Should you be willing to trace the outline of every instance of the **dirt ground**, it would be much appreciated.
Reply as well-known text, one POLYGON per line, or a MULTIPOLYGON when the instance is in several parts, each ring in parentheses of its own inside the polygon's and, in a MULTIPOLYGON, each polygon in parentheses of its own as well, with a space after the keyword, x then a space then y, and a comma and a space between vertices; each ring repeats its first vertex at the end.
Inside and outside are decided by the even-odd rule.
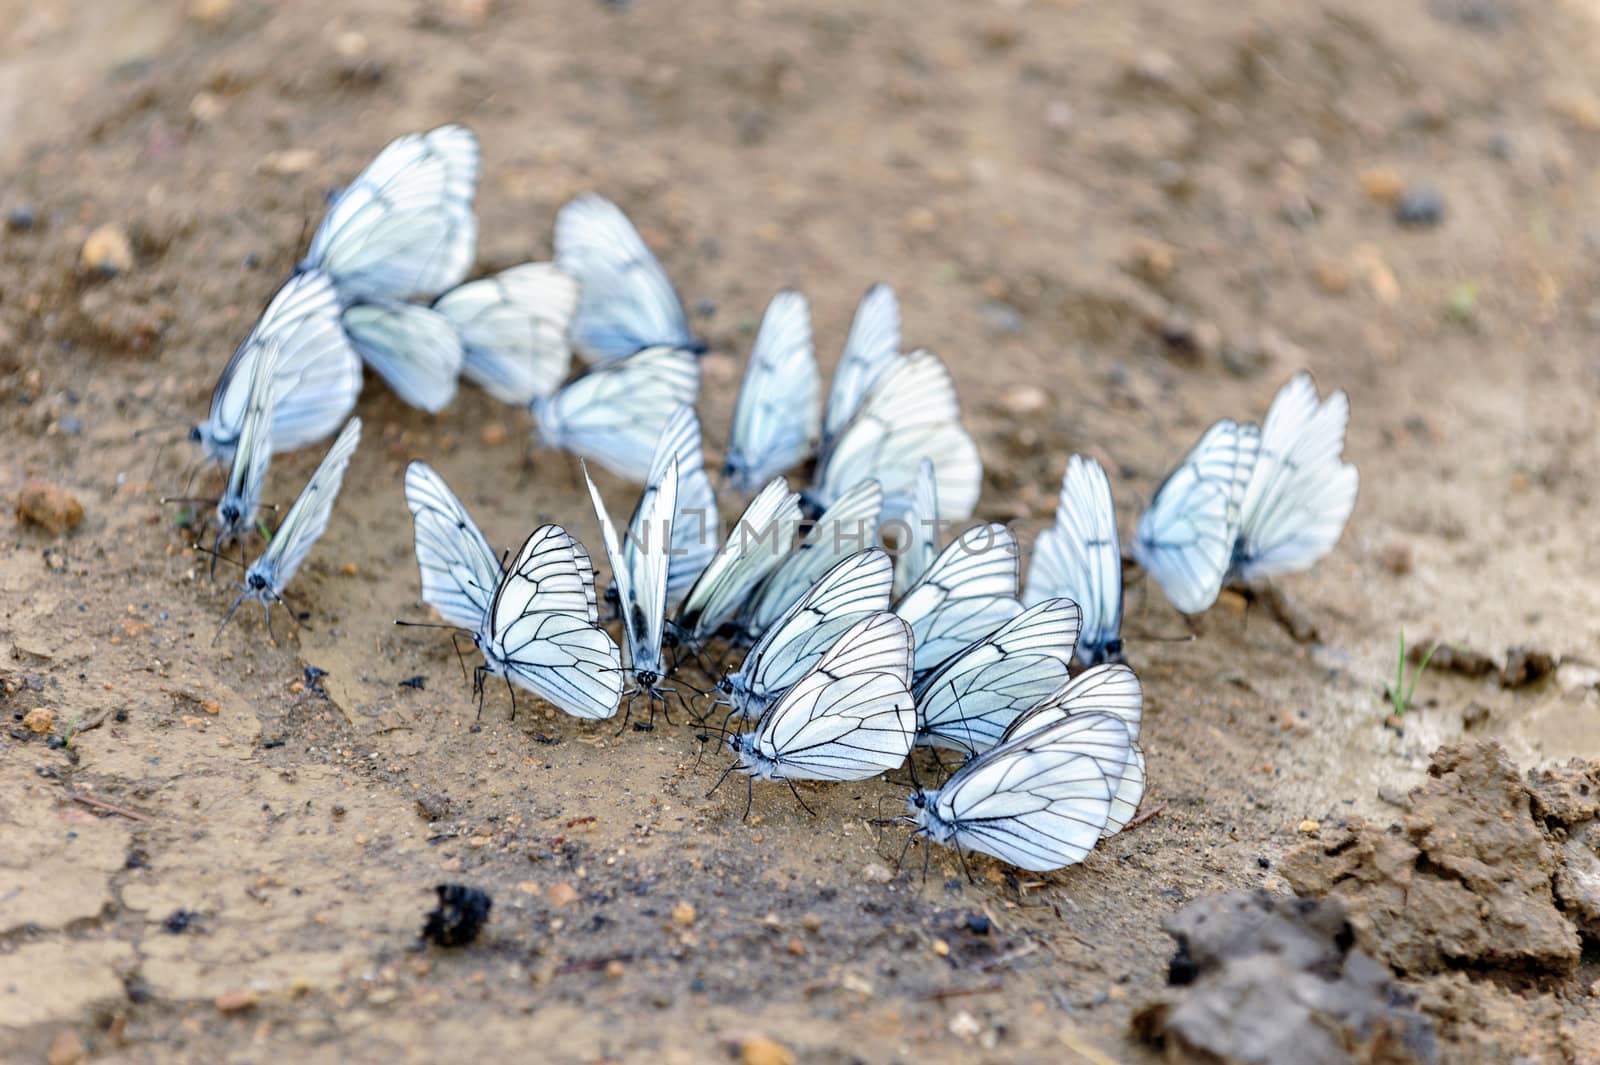
MULTIPOLYGON (((810 1061, 1149 1061, 1127 1034, 1130 1012, 1166 982, 1165 916, 1199 896, 1257 886, 1287 892, 1278 860, 1357 815, 1384 824, 1442 742, 1495 738, 1523 768, 1600 754, 1599 293, 1600 11, 1580 0, 812 2, 604 2, 0 1, 0 495, 37 476, 75 493, 87 516, 68 534, 6 524, 0 570, 0 1060, 431 1062, 518 1051, 546 1061, 715 1061, 758 1034, 810 1061), (1163 473, 1211 419, 1261 416, 1278 384, 1302 365, 1352 397, 1348 457, 1361 467, 1361 498, 1340 547, 1314 571, 1282 586, 1320 635, 1308 644, 1227 597, 1193 641, 1154 588, 1130 587, 1127 645, 1146 689, 1151 818, 1066 872, 1019 882, 988 862, 969 885, 951 853, 897 861, 905 833, 867 823, 898 808, 904 789, 888 782, 806 789, 814 820, 782 789, 759 789, 747 824, 742 786, 705 795, 725 762, 683 725, 624 735, 490 697, 481 723, 447 640, 391 621, 424 617, 400 475, 410 457, 435 463, 500 547, 555 519, 597 549, 596 527, 566 455, 524 452, 529 418, 469 388, 437 419, 402 406, 371 376, 359 409, 368 427, 328 532, 294 586, 311 619, 274 642, 254 610, 211 642, 232 590, 197 563, 162 496, 184 490, 194 457, 181 434, 201 416, 217 371, 302 248, 324 197, 397 133, 465 121, 483 140, 481 271, 547 256, 555 209, 583 189, 614 197, 640 222, 711 341, 701 411, 716 454, 760 309, 781 284, 809 294, 825 369, 835 360, 856 298, 880 278, 899 288, 909 344, 932 346, 951 364, 988 468, 979 516, 1015 521, 1026 543, 1048 519, 1066 455, 1085 450, 1108 464, 1125 532, 1163 473), (1382 700, 1402 625, 1412 642, 1442 639, 1503 659, 1513 646, 1547 651, 1560 668, 1531 686, 1430 671, 1398 728, 1382 700), (445 880, 490 890, 494 919, 472 948, 413 950, 435 884, 445 880), (128 235, 132 262, 112 279, 81 269, 84 240, 107 223, 128 235), (22 723, 35 709, 53 711, 55 747, 22 723)), ((1460 976, 1458 1010, 1540 1061, 1595 1059, 1542 1033, 1595 1015, 1593 942, 1569 979, 1528 983, 1537 1010, 1506 1005, 1506 980, 1460 976)), ((268 498, 287 503, 321 455, 316 448, 274 462, 268 498)), ((613 512, 631 507, 632 488, 605 480, 613 512)), ((1465 1024, 1453 1058, 1487 1053, 1465 1024)))

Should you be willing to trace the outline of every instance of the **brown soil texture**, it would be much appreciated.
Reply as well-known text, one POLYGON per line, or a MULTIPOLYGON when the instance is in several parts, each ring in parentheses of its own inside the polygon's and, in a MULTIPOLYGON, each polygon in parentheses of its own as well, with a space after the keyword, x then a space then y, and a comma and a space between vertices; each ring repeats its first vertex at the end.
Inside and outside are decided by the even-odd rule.
MULTIPOLYGON (((1440 744, 1492 738, 1523 768, 1600 757, 1597 282, 1600 23, 1580 0, 957 2, 338 0, 0 0, 0 493, 35 517, 4 528, 0 577, 0 1059, 164 1061, 440 1061, 523 1051, 550 1061, 707 1061, 743 1045, 747 1060, 862 1061, 1149 1061, 1127 1032, 1132 1006, 1163 990, 1171 945, 1161 921, 1195 898, 1253 888, 1287 892, 1277 863, 1311 834, 1341 870, 1371 852, 1373 891, 1334 890, 1396 917, 1362 947, 1419 975, 1444 1042, 1489 1030, 1552 1061, 1594 1060, 1593 910, 1581 789, 1541 787, 1468 756, 1408 802, 1440 744), (885 781, 803 790, 814 820, 782 789, 706 793, 724 765, 684 725, 622 735, 491 696, 481 721, 446 638, 391 621, 424 617, 400 477, 409 458, 436 465, 500 547, 555 519, 595 548, 596 527, 568 456, 524 450, 529 418, 469 388, 436 419, 405 408, 370 377, 359 410, 367 429, 328 531, 292 588, 310 618, 272 639, 256 611, 211 640, 233 588, 198 563, 163 496, 213 491, 181 434, 201 416, 219 368, 302 249, 324 200, 392 136, 449 121, 470 123, 484 143, 479 271, 546 256, 555 209, 589 189, 621 202, 659 252, 710 344, 701 411, 715 460, 761 307, 785 283, 810 295, 825 370, 836 356, 857 297, 880 278, 901 292, 908 345, 932 346, 950 363, 987 467, 980 517, 1014 521, 1025 545, 1048 520, 1067 455, 1092 453, 1110 470, 1124 534, 1166 470, 1212 419, 1261 416, 1279 384, 1302 365, 1352 397, 1348 457, 1361 467, 1362 496, 1338 550, 1279 589, 1309 644, 1230 595, 1193 640, 1152 587, 1131 585, 1125 636, 1145 688, 1151 820, 1107 842, 1083 865, 1035 880, 983 862, 969 884, 952 853, 898 860, 904 832, 868 822, 900 808, 905 788, 885 781), (1400 628, 1490 654, 1484 676, 1429 671, 1401 721, 1385 723, 1400 628), (488 890, 493 916, 471 947, 412 949, 441 881, 488 890), (1397 900, 1377 860, 1404 859, 1433 896, 1397 900), (1425 905, 1442 907, 1434 939, 1406 923, 1425 905)), ((274 462, 267 498, 287 503, 320 456, 314 448, 274 462)), ((631 506, 631 486, 601 480, 614 512, 631 506)))

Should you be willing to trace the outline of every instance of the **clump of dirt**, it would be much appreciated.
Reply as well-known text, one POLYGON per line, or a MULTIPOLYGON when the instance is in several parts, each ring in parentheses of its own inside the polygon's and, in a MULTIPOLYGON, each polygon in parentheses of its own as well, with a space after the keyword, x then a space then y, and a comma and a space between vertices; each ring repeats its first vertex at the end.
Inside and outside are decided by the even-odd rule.
POLYGON ((1133 1016, 1133 1033, 1174 1060, 1248 1064, 1294 1061, 1312 1065, 1342 1065, 1350 1062, 1413 1065, 1437 1060, 1430 1023, 1410 1008, 1393 984, 1389 970, 1353 946, 1354 935, 1340 901, 1273 897, 1260 890, 1199 899, 1165 920, 1164 927, 1179 943, 1169 969, 1169 982, 1183 990, 1168 990, 1133 1016))

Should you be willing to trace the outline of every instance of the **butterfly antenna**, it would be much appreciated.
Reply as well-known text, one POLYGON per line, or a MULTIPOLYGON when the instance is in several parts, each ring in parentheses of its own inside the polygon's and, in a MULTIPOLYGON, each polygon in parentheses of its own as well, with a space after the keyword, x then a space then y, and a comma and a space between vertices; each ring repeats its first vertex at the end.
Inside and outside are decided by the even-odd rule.
POLYGON ((248 594, 248 588, 238 595, 226 613, 210 644, 214 646, 229 622, 248 594))

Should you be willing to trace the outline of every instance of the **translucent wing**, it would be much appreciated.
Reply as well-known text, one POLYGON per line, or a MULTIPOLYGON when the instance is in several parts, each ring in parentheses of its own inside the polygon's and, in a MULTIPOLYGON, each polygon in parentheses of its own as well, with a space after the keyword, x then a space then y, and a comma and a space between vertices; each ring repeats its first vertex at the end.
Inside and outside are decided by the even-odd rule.
POLYGON ((556 219, 554 241, 556 265, 579 281, 580 298, 573 326, 573 341, 582 356, 597 363, 624 357, 645 348, 662 346, 699 351, 702 346, 689 330, 681 303, 669 279, 628 218, 614 203, 595 195, 582 195, 563 206, 556 219))
POLYGON ((650 486, 660 484, 669 466, 676 462, 678 470, 677 505, 671 521, 671 545, 666 602, 669 607, 677 606, 717 552, 717 533, 720 523, 715 491, 705 470, 700 424, 692 406, 682 405, 670 417, 657 440, 646 482, 646 491, 630 522, 630 536, 623 546, 625 554, 631 556, 636 544, 650 542, 647 535, 660 529, 646 529, 640 524, 645 502, 650 498, 650 486))
POLYGON ((1339 391, 1320 403, 1314 383, 1309 373, 1300 373, 1288 381, 1277 395, 1262 426, 1260 450, 1244 496, 1242 518, 1232 560, 1233 574, 1247 580, 1306 570, 1327 554, 1337 542, 1353 509, 1358 489, 1357 468, 1341 461, 1349 412, 1347 395, 1339 391))
POLYGON ((1066 599, 1050 599, 1037 604, 949 659, 916 685, 919 744, 976 753, 995 745, 1015 718, 1051 695, 1067 682, 1074 646, 1081 626, 1078 605, 1066 599))
POLYGON ((450 124, 423 134, 408 134, 395 139, 334 199, 313 238, 302 269, 319 269, 332 276, 344 300, 403 301, 417 296, 429 298, 460 283, 474 258, 477 226, 473 205, 480 160, 477 139, 467 128, 450 124))
POLYGON ((266 549, 247 572, 246 585, 253 585, 258 578, 279 595, 297 572, 310 550, 325 530, 344 475, 360 440, 361 420, 353 417, 341 432, 279 525, 266 549))
POLYGON ((764 315, 736 402, 730 441, 722 472, 731 487, 740 492, 749 492, 807 458, 820 430, 820 374, 815 357, 808 302, 800 292, 785 289, 775 296, 764 315))
POLYGON ((817 519, 793 552, 784 559, 754 594, 741 617, 740 627, 749 640, 759 637, 834 565, 846 557, 876 544, 883 493, 876 482, 868 480, 847 491, 817 519))
MULTIPOLYGON (((920 465, 915 486, 906 508, 892 519, 905 542, 899 545, 895 560, 895 595, 902 595, 920 579, 939 554, 940 528, 936 477, 933 463, 925 458, 920 465)), ((891 518, 885 516, 885 525, 889 524, 891 518)))
POLYGON ((405 477, 405 496, 414 519, 416 552, 422 583, 422 597, 452 624, 476 633, 485 623, 489 607, 501 579, 501 563, 459 500, 435 471, 424 462, 414 461, 408 466, 405 477))
POLYGON ((550 263, 528 263, 505 270, 491 277, 458 286, 438 298, 432 306, 456 325, 463 347, 462 372, 492 396, 505 403, 523 405, 553 393, 566 378, 571 362, 568 332, 578 299, 577 283, 550 263))
POLYGON ((854 554, 836 563, 763 634, 736 671, 718 686, 731 699, 735 712, 744 717, 758 717, 774 698, 795 684, 850 627, 869 615, 889 610, 892 566, 885 552, 875 548, 854 554))
POLYGON ((632 556, 625 552, 596 487, 585 471, 585 477, 602 534, 606 551, 618 589, 624 639, 623 663, 636 676, 661 677, 665 672, 662 656, 668 553, 671 537, 670 526, 677 496, 677 467, 672 463, 660 483, 649 490, 638 515, 650 538, 634 545, 632 556))
POLYGON ((1083 711, 1056 718, 1048 723, 1040 723, 1038 718, 1030 717, 1026 727, 1019 727, 1016 736, 1003 741, 1004 746, 1024 746, 1035 749, 1052 748, 1089 756, 1095 760, 1111 788, 1112 802, 1102 836, 1117 833, 1136 812, 1143 795, 1145 780, 1143 756, 1125 722, 1115 714, 1097 711, 1083 711))
POLYGON ((1121 657, 1122 579, 1120 549, 1111 490, 1105 473, 1097 461, 1073 454, 1068 461, 1059 496, 1054 525, 1040 533, 1035 542, 1022 601, 1029 606, 1052 597, 1067 597, 1082 607, 1084 623, 1077 650, 1078 659, 1088 666, 1121 657))
POLYGON ((236 349, 214 389, 208 418, 192 434, 213 461, 225 462, 231 460, 248 402, 248 384, 257 359, 271 345, 279 350, 274 376, 271 442, 274 453, 298 449, 332 434, 353 410, 362 385, 361 363, 342 328, 338 296, 328 276, 311 270, 291 277, 278 291, 244 341, 236 349))
POLYGON ((1077 714, 1100 713, 1112 715, 1123 722, 1133 740, 1138 740, 1142 717, 1142 689, 1134 672, 1124 664, 1103 664, 1086 670, 1063 687, 1017 717, 1007 729, 1000 742, 1005 742, 1077 714))
POLYGON ((792 548, 801 518, 798 493, 791 492, 783 478, 773 478, 745 510, 724 543, 684 599, 675 622, 680 636, 693 646, 709 638, 736 613, 754 587, 778 565, 792 548))
POLYGON ((1159 584, 1176 610, 1190 614, 1202 612, 1215 601, 1230 561, 1245 489, 1259 444, 1258 428, 1224 419, 1208 429, 1178 468, 1169 474, 1140 518, 1132 545, 1133 555, 1159 584))
POLYGON ((274 399, 275 369, 281 349, 281 338, 275 338, 253 362, 248 393, 248 402, 222 495, 217 504, 218 543, 236 539, 249 531, 255 524, 265 477, 272 453, 270 437, 274 399))
POLYGON ((404 402, 430 413, 438 413, 454 400, 463 358, 462 337, 450 319, 428 307, 407 303, 361 303, 348 307, 341 316, 346 332, 359 355, 380 374, 404 402))
POLYGON ((868 478, 878 479, 888 500, 913 493, 922 461, 934 461, 940 518, 957 521, 972 515, 982 481, 982 463, 976 446, 959 421, 959 406, 948 370, 931 352, 918 351, 889 365, 820 465, 810 495, 819 506, 826 506, 851 485, 868 478))
POLYGON ((1022 612, 1022 604, 1016 599, 1018 562, 1014 535, 1004 526, 992 523, 967 530, 948 545, 915 585, 897 601, 894 612, 911 624, 915 637, 915 673, 922 674, 1022 612))
POLYGON ((869 616, 850 627, 809 672, 773 705, 747 742, 770 767, 770 775, 781 779, 862 780, 901 766, 910 752, 915 722, 914 704, 908 689, 911 648, 910 628, 889 612, 869 616))
POLYGON ((648 475, 658 439, 679 408, 696 400, 699 384, 698 364, 693 355, 682 349, 656 347, 603 364, 578 377, 548 399, 533 403, 540 439, 546 446, 562 448, 596 462, 617 476, 643 482, 648 475))
POLYGON ((480 647, 491 670, 506 676, 571 715, 591 720, 611 717, 619 706, 623 676, 620 654, 611 638, 592 621, 593 568, 587 568, 587 555, 563 529, 548 524, 531 533, 496 592, 480 647))
POLYGON ((901 328, 900 310, 894 290, 886 284, 878 283, 870 288, 859 303, 840 361, 834 373, 823 420, 819 455, 825 456, 883 373, 896 358, 900 350, 901 328))

